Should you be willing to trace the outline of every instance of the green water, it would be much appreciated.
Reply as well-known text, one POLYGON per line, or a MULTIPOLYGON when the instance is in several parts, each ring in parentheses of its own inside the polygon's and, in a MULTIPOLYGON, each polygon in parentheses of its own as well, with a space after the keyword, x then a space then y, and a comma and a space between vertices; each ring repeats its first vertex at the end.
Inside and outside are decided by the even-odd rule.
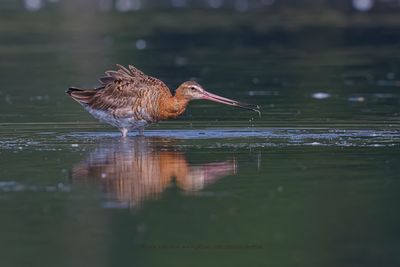
POLYGON ((126 13, 80 11, 67 4, 66 8, 32 13, 24 11, 0 12, 0 266, 339 266, 396 266, 400 263, 399 168, 400 124, 400 73, 399 62, 400 20, 396 14, 357 14, 334 12, 244 12, 197 10, 166 11, 157 9, 126 13), (181 118, 149 127, 144 136, 121 140, 116 129, 98 123, 63 93, 70 86, 95 86, 105 70, 112 69, 116 63, 134 65, 150 75, 160 78, 172 89, 187 79, 195 79, 210 91, 230 98, 261 105, 262 115, 207 102, 195 101, 181 118))

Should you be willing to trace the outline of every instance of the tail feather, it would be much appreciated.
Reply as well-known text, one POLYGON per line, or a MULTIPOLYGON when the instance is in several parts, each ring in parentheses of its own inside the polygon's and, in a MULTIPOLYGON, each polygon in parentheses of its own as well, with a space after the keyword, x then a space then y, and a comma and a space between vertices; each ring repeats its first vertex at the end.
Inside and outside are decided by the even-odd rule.
POLYGON ((82 104, 89 104, 96 93, 98 91, 95 89, 84 89, 72 87, 70 87, 66 92, 67 94, 71 96, 71 98, 78 102, 82 104))

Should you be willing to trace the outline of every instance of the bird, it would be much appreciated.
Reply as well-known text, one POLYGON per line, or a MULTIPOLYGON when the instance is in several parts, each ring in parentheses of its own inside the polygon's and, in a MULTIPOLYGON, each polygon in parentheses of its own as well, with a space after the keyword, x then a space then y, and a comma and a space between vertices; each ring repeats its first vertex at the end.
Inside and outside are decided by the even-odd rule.
POLYGON ((182 114, 190 101, 198 99, 208 100, 236 107, 254 111, 261 115, 258 105, 241 103, 237 101, 222 97, 207 91, 199 84, 195 81, 191 80, 183 82, 175 91, 174 96, 168 87, 159 79, 146 75, 142 71, 131 65, 127 68, 121 65, 117 64, 117 70, 110 70, 105 72, 106 76, 99 78, 101 85, 96 88, 86 88, 70 87, 66 92, 71 98, 83 106, 84 109, 101 122, 107 123, 118 128, 121 131, 122 137, 126 137, 131 130, 138 130, 139 135, 143 135, 145 126, 161 121, 176 118, 182 114))

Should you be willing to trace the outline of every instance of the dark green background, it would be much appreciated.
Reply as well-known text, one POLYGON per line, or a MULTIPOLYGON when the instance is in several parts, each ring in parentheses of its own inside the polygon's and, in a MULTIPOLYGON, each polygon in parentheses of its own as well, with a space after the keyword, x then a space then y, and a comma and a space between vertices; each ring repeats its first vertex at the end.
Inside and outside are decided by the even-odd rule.
MULTIPOLYGON (((379 8, 366 13, 355 12, 348 4, 299 6, 286 5, 279 1, 271 8, 253 8, 240 12, 228 6, 220 9, 152 7, 130 12, 100 11, 88 4, 82 6, 78 0, 48 4, 38 12, 30 12, 11 2, 4 2, 0 14, 0 264, 6 266, 263 266, 396 266, 400 265, 399 168, 400 153, 399 112, 399 62, 400 18, 395 10, 379 8), (122 150, 117 130, 98 123, 63 93, 70 86, 95 86, 105 70, 113 69, 116 63, 134 65, 148 74, 162 79, 172 89, 187 79, 195 79, 211 92, 242 101, 259 104, 262 110, 262 118, 250 112, 201 101, 193 103, 184 115, 176 121, 160 123, 149 128, 145 138, 130 137, 122 150), (223 177, 194 194, 186 193, 174 182, 160 194, 144 200, 137 208, 107 208, 112 198, 101 183, 101 177, 94 177, 87 184, 75 183, 71 177, 74 167, 88 161, 120 153, 127 156, 160 155, 166 150, 181 153, 189 166, 201 166, 208 163, 237 159, 237 174, 223 177), (146 48, 136 49, 137 40, 145 40, 146 48), (317 99, 315 93, 327 93, 327 99, 317 99)), ((113 164, 99 161, 98 165, 113 164)))

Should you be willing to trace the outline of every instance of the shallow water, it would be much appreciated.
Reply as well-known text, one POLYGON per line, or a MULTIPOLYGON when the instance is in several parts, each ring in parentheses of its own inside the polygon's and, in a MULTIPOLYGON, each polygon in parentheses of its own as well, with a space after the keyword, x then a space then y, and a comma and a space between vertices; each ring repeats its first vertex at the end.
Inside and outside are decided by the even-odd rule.
POLYGON ((259 266, 396 266, 400 263, 399 200, 400 145, 398 60, 399 20, 396 16, 357 15, 329 12, 322 17, 302 14, 274 14, 195 10, 190 14, 177 11, 150 10, 131 13, 93 13, 68 19, 75 12, 73 5, 64 9, 31 13, 23 11, 7 12, 0 17, 0 70, 2 81, 0 94, 0 266, 156 266, 160 265, 259 266), (63 93, 69 85, 94 86, 104 70, 112 68, 115 63, 134 64, 149 74, 160 78, 173 88, 186 79, 195 78, 208 90, 234 99, 261 105, 262 115, 201 101, 193 103, 181 119, 152 125, 141 138, 133 132, 128 139, 121 139, 117 130, 97 123, 63 93))

